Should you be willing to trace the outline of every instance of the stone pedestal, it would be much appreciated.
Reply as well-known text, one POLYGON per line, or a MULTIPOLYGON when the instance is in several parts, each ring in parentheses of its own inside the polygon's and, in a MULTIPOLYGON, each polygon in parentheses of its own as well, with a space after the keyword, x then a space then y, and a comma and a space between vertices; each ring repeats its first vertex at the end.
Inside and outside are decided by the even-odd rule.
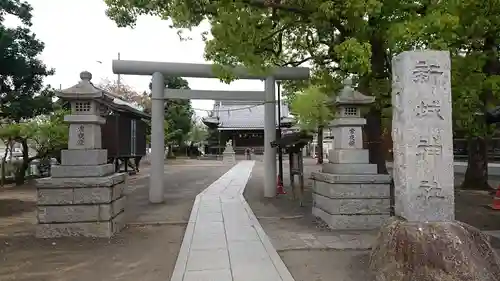
POLYGON ((390 216, 390 185, 391 179, 389 175, 377 174, 377 168, 375 164, 369 164, 369 157, 368 150, 362 149, 363 144, 362 135, 362 126, 366 123, 365 119, 360 117, 360 105, 372 103, 375 98, 365 96, 353 90, 348 83, 337 98, 336 103, 339 109, 335 120, 330 124, 334 135, 334 149, 328 152, 329 163, 323 164, 322 171, 312 174, 313 182, 313 214, 323 220, 333 229, 373 229, 378 228, 384 224, 390 216))
POLYGON ((126 199, 124 192, 126 185, 126 173, 121 173, 100 177, 46 178, 37 180, 37 216, 38 224, 36 230, 36 236, 42 238, 49 238, 67 236, 110 237, 125 226, 124 212, 126 199))
POLYGON ((235 152, 232 146, 232 145, 227 144, 225 149, 223 153, 223 163, 230 165, 232 165, 236 164, 236 157, 235 152))
POLYGON ((110 237, 124 227, 125 223, 124 211, 126 199, 125 195, 126 179, 127 175, 123 173, 114 173, 114 164, 107 164, 107 150, 101 148, 101 125, 105 123, 105 119, 100 116, 100 108, 99 99, 103 97, 102 92, 90 83, 91 75, 87 72, 81 72, 82 81, 73 87, 62 91, 57 95, 64 99, 69 99, 72 106, 72 114, 65 117, 65 121, 70 123, 68 149, 61 152, 61 165, 52 167, 52 177, 36 180, 37 192, 37 223, 36 236, 42 238, 49 238, 67 236, 110 237))
POLYGON ((490 244, 489 237, 474 227, 457 221, 439 222, 411 222, 395 218, 383 227, 373 248, 370 260, 370 267, 375 276, 375 280, 386 281, 399 281, 414 280, 437 281, 449 280, 464 281, 495 281, 500 280, 500 259, 490 244))

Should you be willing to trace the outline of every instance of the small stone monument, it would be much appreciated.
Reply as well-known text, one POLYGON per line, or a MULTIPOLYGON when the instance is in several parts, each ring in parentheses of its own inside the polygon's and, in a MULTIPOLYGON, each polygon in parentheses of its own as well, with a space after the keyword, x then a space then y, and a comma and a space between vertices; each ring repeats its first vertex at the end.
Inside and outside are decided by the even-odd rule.
POLYGON ((95 88, 90 81, 91 73, 85 71, 80 74, 81 81, 74 86, 57 93, 58 97, 71 102, 71 115, 64 116, 65 121, 69 123, 69 132, 68 149, 61 151, 61 165, 52 167, 52 177, 40 179, 36 181, 38 199, 37 204, 37 216, 38 224, 36 230, 36 237, 46 238, 68 236, 109 237, 124 227, 124 217, 126 173, 114 173, 114 164, 107 164, 107 150, 101 148, 101 125, 105 124, 105 119, 101 115, 101 110, 107 109, 101 103, 105 97, 100 89, 95 88))
POLYGON ((363 149, 362 128, 366 123, 365 119, 361 118, 360 111, 361 107, 373 103, 375 98, 363 94, 353 89, 350 80, 346 80, 345 86, 336 98, 335 103, 338 108, 335 119, 329 124, 334 136, 334 148, 328 152, 329 163, 323 164, 322 172, 311 174, 314 181, 313 190, 313 214, 323 220, 333 229, 373 229, 378 228, 386 222, 390 216, 390 183, 391 179, 389 175, 377 174, 377 164, 369 164, 369 150, 363 149))
POLYGON ((394 281, 417 280, 435 281, 448 280, 489 281, 500 280, 500 261, 490 244, 487 236, 477 229, 464 223, 454 221, 454 180, 452 130, 452 115, 450 69, 450 59, 448 51, 414 51, 402 53, 392 59, 393 84, 392 103, 393 109, 392 131, 394 158, 395 210, 397 217, 383 227, 373 248, 370 264, 377 281, 394 281))
POLYGON ((226 144, 225 151, 224 149, 223 156, 223 163, 228 164, 236 164, 236 159, 235 152, 232 145, 232 140, 229 140, 226 144))

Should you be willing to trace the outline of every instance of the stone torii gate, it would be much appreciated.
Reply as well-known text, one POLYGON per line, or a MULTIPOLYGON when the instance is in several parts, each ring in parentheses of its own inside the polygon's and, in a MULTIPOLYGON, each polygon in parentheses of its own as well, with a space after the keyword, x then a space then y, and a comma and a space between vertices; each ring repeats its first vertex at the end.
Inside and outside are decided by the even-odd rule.
MULTIPOLYGON (((162 203, 164 199, 163 183, 164 171, 164 123, 164 101, 166 97, 172 98, 169 94, 165 95, 171 89, 165 90, 164 78, 168 76, 173 77, 206 78, 218 78, 213 71, 213 65, 206 64, 175 63, 120 60, 113 60, 112 69, 115 74, 132 75, 152 75, 152 103, 151 114, 152 118, 151 127, 151 167, 149 197, 150 203, 162 203)), ((275 88, 276 80, 303 80, 309 78, 309 68, 293 68, 285 67, 272 69, 267 75, 259 75, 251 74, 249 70, 243 67, 234 67, 231 72, 239 79, 250 79, 265 80, 265 92, 264 96, 265 104, 264 141, 264 163, 265 167, 264 186, 264 197, 275 197, 276 175, 276 148, 271 147, 271 142, 276 140, 276 125, 275 88)), ((199 99, 218 99, 226 95, 226 98, 237 99, 240 94, 245 95, 245 92, 229 97, 227 92, 217 95, 211 95, 219 91, 198 91, 199 99)), ((176 90, 176 97, 183 93, 176 90)), ((250 99, 256 100, 258 93, 250 99)))

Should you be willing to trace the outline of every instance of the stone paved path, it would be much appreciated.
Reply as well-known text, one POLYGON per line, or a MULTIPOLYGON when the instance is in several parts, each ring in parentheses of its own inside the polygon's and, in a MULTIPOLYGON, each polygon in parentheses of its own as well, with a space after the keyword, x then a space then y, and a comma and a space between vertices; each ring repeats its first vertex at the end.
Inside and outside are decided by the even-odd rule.
POLYGON ((247 203, 242 195, 255 163, 254 161, 241 161, 225 174, 198 195, 194 204, 172 277, 170 281, 293 281, 294 279, 282 261, 247 203))

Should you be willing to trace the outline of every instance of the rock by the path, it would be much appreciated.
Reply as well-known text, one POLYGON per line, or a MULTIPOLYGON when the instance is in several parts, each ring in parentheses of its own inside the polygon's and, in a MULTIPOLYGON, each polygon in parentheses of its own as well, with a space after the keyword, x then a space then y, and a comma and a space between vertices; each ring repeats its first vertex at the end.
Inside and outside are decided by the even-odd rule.
POLYGON ((458 221, 448 222, 431 222, 427 223, 409 222, 399 219, 393 219, 382 227, 371 254, 370 266, 378 281, 500 281, 500 260, 489 243, 489 237, 476 228, 458 221))

